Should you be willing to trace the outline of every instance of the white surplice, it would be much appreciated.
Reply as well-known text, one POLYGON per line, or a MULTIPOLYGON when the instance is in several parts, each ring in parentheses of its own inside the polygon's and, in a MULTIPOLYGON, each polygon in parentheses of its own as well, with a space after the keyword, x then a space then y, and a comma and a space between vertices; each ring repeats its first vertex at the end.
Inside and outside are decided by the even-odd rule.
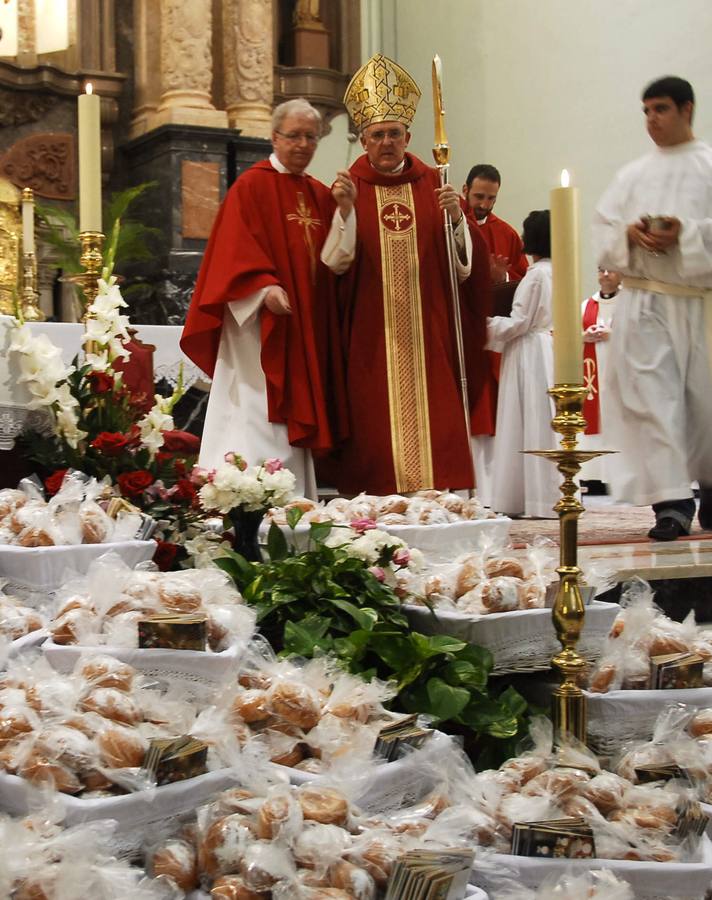
MULTIPOLYGON (((260 311, 267 287, 246 298, 228 303, 226 307, 215 369, 207 408, 198 464, 209 469, 221 465, 228 450, 238 452, 251 464, 257 464, 268 458, 278 458, 296 475, 296 493, 317 499, 317 487, 311 450, 293 446, 288 442, 287 425, 269 422, 266 383, 261 363, 260 311)), ((352 240, 355 233, 355 212, 345 222, 332 223, 332 230, 337 232, 331 243, 338 249, 341 240, 352 240)), ((272 153, 269 162, 282 175, 288 171, 272 153)))
MULTIPOLYGON (((610 361, 610 335, 607 341, 599 341, 595 344, 598 375, 599 407, 599 434, 580 434, 578 440, 580 450, 613 450, 610 434, 610 423, 612 414, 609 404, 609 393, 603 387, 610 361)), ((607 484, 613 480, 613 472, 619 460, 619 453, 614 453, 588 461, 582 465, 579 480, 597 480, 607 484)), ((582 303, 582 320, 588 303, 592 300, 598 303, 598 313, 596 324, 603 325, 611 329, 616 303, 620 294, 603 298, 599 290, 582 303)))
POLYGON ((560 480, 555 467, 550 461, 522 454, 522 450, 554 449, 556 438, 550 423, 555 411, 547 390, 553 382, 553 362, 551 298, 552 274, 550 259, 542 259, 532 264, 516 289, 510 316, 489 318, 487 327, 488 337, 487 349, 502 353, 491 477, 490 505, 496 512, 539 517, 556 517, 552 509, 560 496, 558 485, 560 480))
MULTIPOLYGON (((611 448, 622 451, 613 475, 612 486, 614 498, 641 505, 692 497, 691 481, 712 485, 712 297, 682 297, 625 287, 619 294, 610 337, 610 364, 602 390, 609 394, 611 448)), ((712 288, 712 147, 695 140, 671 147, 657 149, 620 170, 598 204, 594 219, 594 234, 599 264, 627 275, 695 288, 712 288), (679 243, 658 256, 628 244, 626 228, 644 215, 677 217, 681 222, 679 243)))

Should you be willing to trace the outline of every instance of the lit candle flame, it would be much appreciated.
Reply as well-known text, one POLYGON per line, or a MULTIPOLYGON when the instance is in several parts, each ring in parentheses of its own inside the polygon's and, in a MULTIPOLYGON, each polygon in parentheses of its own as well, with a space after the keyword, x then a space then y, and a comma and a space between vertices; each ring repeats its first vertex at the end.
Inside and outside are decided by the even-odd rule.
POLYGON ((570 181, 570 177, 569 173, 567 169, 563 169, 561 173, 561 180, 560 178, 561 187, 569 187, 570 181))
POLYGON ((93 86, 91 82, 87 82, 85 88, 85 93, 89 95, 93 94, 93 86))

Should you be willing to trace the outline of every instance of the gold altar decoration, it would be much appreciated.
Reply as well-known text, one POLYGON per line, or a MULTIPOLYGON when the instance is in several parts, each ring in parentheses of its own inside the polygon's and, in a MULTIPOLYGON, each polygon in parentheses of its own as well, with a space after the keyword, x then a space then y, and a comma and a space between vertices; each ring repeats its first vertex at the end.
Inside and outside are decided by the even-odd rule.
POLYGON ((560 581, 552 613, 554 628, 563 649, 552 658, 552 665, 561 672, 562 680, 552 696, 552 715, 555 745, 567 733, 585 743, 587 727, 586 699, 578 682, 586 667, 586 662, 576 649, 585 620, 585 608, 580 589, 581 571, 578 566, 577 553, 578 518, 585 509, 577 496, 578 485, 574 479, 583 463, 612 451, 577 450, 577 435, 585 430, 586 422, 582 410, 587 391, 583 384, 557 384, 548 391, 554 401, 556 413, 552 421, 553 430, 562 436, 559 449, 524 451, 530 454, 548 459, 555 463, 564 480, 560 487, 562 495, 554 508, 560 519, 560 563, 557 569, 560 581))
POLYGON ((102 232, 85 231, 78 234, 81 250, 79 263, 85 271, 75 274, 61 276, 60 281, 72 284, 79 290, 79 296, 75 296, 75 312, 79 321, 86 322, 87 310, 98 294, 98 282, 104 268, 103 249, 105 236, 102 232))
POLYGON ((37 259, 34 252, 23 253, 21 305, 22 316, 25 321, 44 321, 45 316, 39 305, 39 297, 37 289, 37 259))
POLYGON ((21 196, 19 189, 7 179, 0 178, 0 315, 15 315, 18 300, 20 275, 20 241, 22 225, 20 202, 21 196))
POLYGON ((343 102, 357 130, 361 131, 368 125, 387 121, 399 122, 409 127, 414 117, 421 93, 419 88, 409 73, 393 61, 381 54, 376 54, 356 72, 346 90, 343 102))
POLYGON ((88 307, 92 304, 98 293, 98 281, 101 276, 104 265, 102 252, 105 238, 102 232, 86 231, 79 234, 79 239, 81 247, 80 263, 84 269, 83 273, 71 277, 70 280, 79 286, 83 296, 82 322, 86 319, 88 307))
POLYGON ((22 246, 22 286, 20 303, 22 316, 25 321, 43 321, 45 316, 39 305, 39 297, 37 289, 37 260, 35 243, 34 191, 26 186, 22 191, 22 221, 23 225, 22 246))

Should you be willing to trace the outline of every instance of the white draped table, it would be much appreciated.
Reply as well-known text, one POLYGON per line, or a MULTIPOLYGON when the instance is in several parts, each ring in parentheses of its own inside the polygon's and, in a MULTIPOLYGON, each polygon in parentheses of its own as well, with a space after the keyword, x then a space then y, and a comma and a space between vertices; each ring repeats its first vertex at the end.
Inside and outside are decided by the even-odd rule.
MULTIPOLYGON (((10 357, 9 350, 12 317, 0 315, 0 450, 12 450, 16 438, 27 425, 39 427, 44 418, 43 413, 27 409, 30 397, 27 387, 18 383, 19 372, 16 361, 10 357)), ((154 381, 166 380, 172 388, 176 385, 181 365, 183 366, 183 380, 186 388, 202 382, 207 385, 209 379, 181 350, 179 344, 182 326, 132 325, 136 330, 138 339, 145 343, 154 345, 154 381)), ((80 350, 84 326, 78 323, 44 323, 28 323, 34 335, 44 334, 61 350, 64 363, 69 365, 80 350)))

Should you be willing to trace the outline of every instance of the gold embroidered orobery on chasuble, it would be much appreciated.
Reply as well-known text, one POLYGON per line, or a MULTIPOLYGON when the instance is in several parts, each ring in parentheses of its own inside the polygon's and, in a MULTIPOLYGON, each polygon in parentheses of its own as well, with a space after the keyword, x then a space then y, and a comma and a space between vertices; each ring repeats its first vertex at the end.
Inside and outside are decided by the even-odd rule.
POLYGON ((376 187, 383 280, 383 297, 391 437, 397 489, 408 492, 433 484, 432 462, 420 277, 420 269, 417 248, 417 232, 411 184, 376 187))
POLYGON ((307 205, 303 192, 297 191, 297 209, 295 213, 289 213, 286 217, 288 221, 294 221, 303 228, 303 233, 305 245, 309 256, 310 264, 310 272, 312 285, 316 283, 316 269, 317 259, 316 248, 311 233, 311 228, 316 228, 322 224, 321 219, 313 218, 311 207, 307 205))

